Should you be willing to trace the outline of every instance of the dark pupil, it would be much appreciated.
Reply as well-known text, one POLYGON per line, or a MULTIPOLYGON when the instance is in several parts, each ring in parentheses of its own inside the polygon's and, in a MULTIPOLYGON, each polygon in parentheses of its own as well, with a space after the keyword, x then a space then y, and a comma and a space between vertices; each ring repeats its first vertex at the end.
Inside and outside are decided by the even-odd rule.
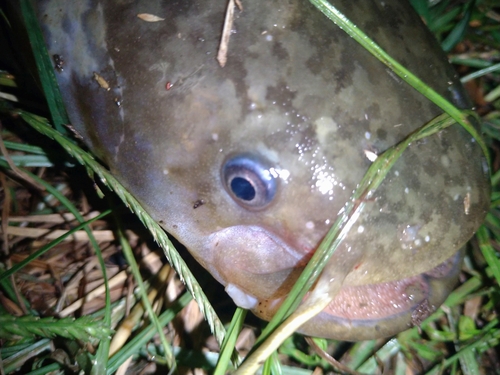
POLYGON ((243 178, 239 177, 235 177, 231 182, 231 189, 235 196, 242 200, 249 201, 254 200, 256 193, 255 189, 251 183, 247 180, 243 178))

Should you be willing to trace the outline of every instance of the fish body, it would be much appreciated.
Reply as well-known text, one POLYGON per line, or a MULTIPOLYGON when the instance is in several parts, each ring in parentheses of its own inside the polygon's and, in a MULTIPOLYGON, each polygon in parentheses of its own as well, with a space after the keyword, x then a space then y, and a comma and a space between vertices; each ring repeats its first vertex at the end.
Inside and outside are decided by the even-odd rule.
MULTIPOLYGON (((443 112, 404 82, 306 1, 296 0, 244 1, 242 11, 236 9, 224 68, 216 59, 226 12, 226 1, 161 1, 76 1, 48 0, 35 3, 50 55, 57 56, 56 75, 72 124, 84 140, 161 225, 187 247, 194 257, 223 285, 236 303, 269 320, 377 156, 443 112)), ((359 340, 392 335, 418 322, 441 304, 456 281, 461 261, 459 250, 480 226, 489 205, 489 179, 487 163, 475 139, 457 124, 413 144, 407 149, 369 200, 326 268, 332 279, 343 277, 343 289, 326 310, 301 328, 305 334, 349 340, 359 340)), ((332 2, 351 20, 414 74, 461 109, 469 107, 468 100, 444 54, 407 2, 396 0, 355 2, 344 0, 332 2)))

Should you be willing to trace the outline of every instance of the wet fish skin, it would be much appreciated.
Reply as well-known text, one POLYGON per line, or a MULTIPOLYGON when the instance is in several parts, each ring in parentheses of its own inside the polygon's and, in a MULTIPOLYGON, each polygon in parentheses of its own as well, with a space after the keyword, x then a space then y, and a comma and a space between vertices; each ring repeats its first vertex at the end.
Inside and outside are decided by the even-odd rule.
MULTIPOLYGON (((236 13, 226 66, 221 69, 216 60, 226 3, 222 1, 79 1, 46 0, 35 3, 50 53, 64 58, 64 67, 55 72, 73 125, 82 135, 85 141, 160 224, 186 246, 196 259, 220 281, 238 305, 250 308, 258 315, 269 320, 372 162, 370 160, 442 112, 417 93, 305 1, 244 2, 244 10, 236 13), (157 22, 145 22, 137 14, 149 14, 165 19, 157 22)), ((344 290, 325 312, 302 328, 305 334, 351 340, 389 336, 410 326, 439 306, 457 280, 461 256, 458 252, 483 221, 489 202, 489 179, 486 161, 477 143, 458 125, 410 145, 371 199, 326 269, 334 278, 347 273, 344 290)), ((408 3, 395 0, 355 2, 345 0, 332 2, 395 58, 459 107, 465 108, 470 104, 446 58, 408 3)))

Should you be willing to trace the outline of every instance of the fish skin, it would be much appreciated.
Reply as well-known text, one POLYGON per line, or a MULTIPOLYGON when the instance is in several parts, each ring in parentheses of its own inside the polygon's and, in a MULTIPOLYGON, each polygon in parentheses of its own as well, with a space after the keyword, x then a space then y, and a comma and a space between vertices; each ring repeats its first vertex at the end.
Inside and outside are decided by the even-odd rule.
MULTIPOLYGON (((62 56, 65 67, 56 73, 72 124, 85 141, 161 225, 187 247, 194 257, 224 285, 236 303, 252 309, 259 316, 269 320, 372 162, 366 154, 378 155, 442 112, 414 90, 305 1, 244 2, 244 11, 236 11, 224 69, 215 61, 226 7, 225 1, 78 1, 47 0, 35 2, 50 54, 62 56), (225 180, 225 164, 240 156, 273 175, 273 197, 260 206, 251 206, 234 197, 225 180), (147 23, 136 15, 149 14, 166 20, 147 23)), ((419 322, 415 315, 427 315, 440 305, 456 281, 461 261, 457 252, 481 225, 489 206, 489 177, 486 161, 478 145, 464 129, 457 125, 411 145, 386 177, 331 260, 325 273, 344 278, 343 300, 335 299, 329 308, 302 328, 305 334, 351 340, 388 336, 419 322), (395 310, 383 302, 396 297, 395 310), (467 211, 463 209, 466 198, 470 203, 467 211), (344 306, 341 314, 333 306, 344 306), (398 290, 398 297, 387 291, 398 290)), ((396 0, 355 2, 344 0, 331 2, 397 60, 461 109, 470 105, 456 75, 437 44, 408 3, 396 0)))

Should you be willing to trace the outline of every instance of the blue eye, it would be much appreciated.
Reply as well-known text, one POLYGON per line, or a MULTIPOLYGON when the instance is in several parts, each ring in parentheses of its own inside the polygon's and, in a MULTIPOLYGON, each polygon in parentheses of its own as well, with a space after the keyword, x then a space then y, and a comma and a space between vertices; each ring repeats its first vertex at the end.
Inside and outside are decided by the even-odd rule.
POLYGON ((230 195, 237 203, 246 208, 255 210, 263 208, 271 202, 276 192, 277 179, 271 174, 272 169, 265 161, 260 158, 250 154, 241 154, 226 161, 222 169, 222 175, 224 184, 226 189, 230 195))

